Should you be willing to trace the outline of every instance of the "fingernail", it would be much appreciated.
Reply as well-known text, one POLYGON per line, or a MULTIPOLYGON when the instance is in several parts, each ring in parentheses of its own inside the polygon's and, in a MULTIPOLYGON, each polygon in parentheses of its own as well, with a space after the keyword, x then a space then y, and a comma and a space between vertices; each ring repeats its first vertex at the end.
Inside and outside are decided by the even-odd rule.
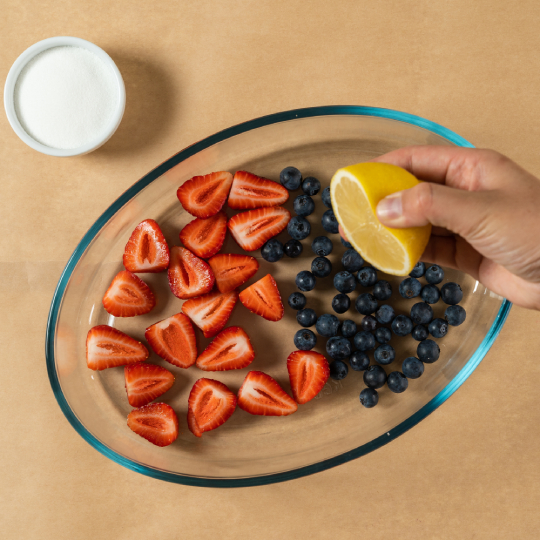
POLYGON ((383 199, 378 203, 377 208, 377 214, 378 218, 382 221, 391 221, 397 219, 401 217, 403 212, 402 204, 402 200, 401 193, 397 193, 389 196, 383 199))

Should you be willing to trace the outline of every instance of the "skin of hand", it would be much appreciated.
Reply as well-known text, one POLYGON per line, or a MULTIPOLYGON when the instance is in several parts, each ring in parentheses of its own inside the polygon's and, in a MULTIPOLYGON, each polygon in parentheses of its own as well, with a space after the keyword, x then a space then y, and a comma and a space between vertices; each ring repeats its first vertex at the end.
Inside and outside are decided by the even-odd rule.
POLYGON ((522 307, 540 310, 540 181, 508 158, 492 150, 470 149, 447 146, 419 146, 402 148, 379 157, 372 161, 394 164, 406 169, 423 182, 413 188, 396 193, 382 200, 377 207, 377 216, 385 226, 396 228, 419 226, 429 223, 433 224, 432 235, 421 260, 460 270, 469 274, 491 290, 522 307))

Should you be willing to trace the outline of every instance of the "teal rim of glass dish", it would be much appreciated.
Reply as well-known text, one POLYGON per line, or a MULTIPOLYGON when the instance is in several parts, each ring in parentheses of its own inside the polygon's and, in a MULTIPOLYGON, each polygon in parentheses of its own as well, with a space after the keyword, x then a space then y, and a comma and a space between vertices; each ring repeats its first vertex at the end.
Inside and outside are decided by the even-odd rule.
POLYGON ((93 436, 82 424, 69 406, 61 389, 55 367, 54 347, 56 326, 64 292, 74 269, 87 248, 100 230, 114 215, 121 208, 150 183, 174 166, 197 153, 213 145, 236 135, 261 127, 281 122, 304 118, 335 115, 366 116, 385 118, 413 125, 431 131, 458 146, 474 148, 472 144, 452 131, 438 124, 418 116, 394 110, 364 106, 324 106, 292 110, 269 115, 248 121, 226 129, 208 137, 184 149, 151 171, 122 194, 98 219, 88 231, 76 248, 63 271, 53 297, 47 323, 46 338, 46 359, 48 375, 56 399, 62 411, 75 430, 91 445, 105 456, 127 468, 154 478, 186 485, 206 487, 240 487, 265 485, 307 476, 342 464, 362 456, 390 442, 417 424, 448 399, 469 377, 489 350, 500 331, 509 313, 512 303, 504 299, 494 322, 480 345, 470 359, 449 384, 425 405, 410 417, 383 435, 359 447, 323 461, 288 471, 252 477, 226 478, 199 477, 177 474, 142 465, 116 453, 93 436))

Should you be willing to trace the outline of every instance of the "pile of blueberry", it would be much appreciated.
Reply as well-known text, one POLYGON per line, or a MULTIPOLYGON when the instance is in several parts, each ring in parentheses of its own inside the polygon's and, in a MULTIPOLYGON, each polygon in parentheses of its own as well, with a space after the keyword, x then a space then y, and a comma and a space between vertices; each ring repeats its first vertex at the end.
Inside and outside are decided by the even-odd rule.
MULTIPOLYGON (((331 239, 326 236, 318 236, 311 242, 311 248, 316 256, 311 263, 311 271, 303 270, 297 274, 295 282, 300 292, 293 292, 288 299, 289 306, 297 312, 297 321, 303 328, 296 332, 293 343, 300 350, 311 350, 317 345, 317 335, 308 328, 315 326, 316 333, 327 339, 326 352, 331 359, 330 376, 336 380, 345 379, 349 370, 346 359, 353 370, 364 372, 363 378, 366 388, 360 392, 360 402, 369 409, 378 403, 378 390, 386 384, 392 392, 401 393, 407 389, 409 379, 417 379, 422 375, 425 363, 433 363, 439 358, 440 348, 429 336, 438 339, 446 336, 449 326, 459 326, 465 321, 466 311, 459 304, 463 297, 462 290, 458 283, 448 282, 439 287, 444 278, 444 270, 436 265, 427 266, 422 262, 418 262, 408 277, 399 283, 399 294, 406 299, 419 299, 410 309, 409 315, 397 314, 389 302, 393 293, 391 282, 379 278, 379 270, 364 264, 363 258, 341 237, 341 242, 346 249, 341 259, 343 269, 333 274, 333 285, 337 292, 332 301, 332 310, 338 314, 345 314, 351 307, 351 295, 358 287, 361 291, 354 301, 355 311, 364 316, 359 325, 350 318, 340 322, 336 315, 328 313, 318 316, 314 310, 306 307, 307 299, 304 293, 314 290, 317 280, 332 276, 332 264, 328 258, 334 247, 331 239), (403 360, 401 371, 393 371, 388 374, 382 366, 389 365, 396 359, 395 349, 390 343, 393 335, 400 338, 408 336, 419 342, 416 357, 409 357, 403 360), (447 306, 443 318, 435 318, 432 306, 441 299, 447 306), (373 350, 374 364, 367 353, 373 350), (423 277, 426 282, 423 286, 419 279, 423 277)), ((302 181, 300 170, 288 166, 280 175, 281 183, 290 190, 295 190, 302 186, 304 193, 294 199, 294 209, 297 215, 290 220, 287 230, 291 238, 284 246, 276 239, 269 240, 261 250, 263 258, 270 262, 275 262, 285 255, 298 258, 303 248, 300 242, 311 234, 311 225, 306 219, 316 208, 312 196, 320 192, 320 182, 311 176, 302 181)), ((338 234, 338 224, 331 206, 330 191, 327 187, 321 194, 323 204, 329 208, 322 216, 322 227, 330 234, 338 234)))

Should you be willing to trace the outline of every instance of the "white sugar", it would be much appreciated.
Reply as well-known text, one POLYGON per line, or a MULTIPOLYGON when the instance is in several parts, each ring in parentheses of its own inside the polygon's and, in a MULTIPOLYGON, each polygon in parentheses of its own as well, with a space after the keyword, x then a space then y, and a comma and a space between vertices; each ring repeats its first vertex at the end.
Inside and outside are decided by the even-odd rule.
POLYGON ((22 70, 15 85, 14 102, 16 114, 22 126, 29 135, 37 141, 49 147, 60 149, 70 149, 77 148, 101 136, 112 121, 119 99, 118 87, 113 70, 95 54, 83 48, 71 46, 62 46, 48 49, 36 56, 22 70))

